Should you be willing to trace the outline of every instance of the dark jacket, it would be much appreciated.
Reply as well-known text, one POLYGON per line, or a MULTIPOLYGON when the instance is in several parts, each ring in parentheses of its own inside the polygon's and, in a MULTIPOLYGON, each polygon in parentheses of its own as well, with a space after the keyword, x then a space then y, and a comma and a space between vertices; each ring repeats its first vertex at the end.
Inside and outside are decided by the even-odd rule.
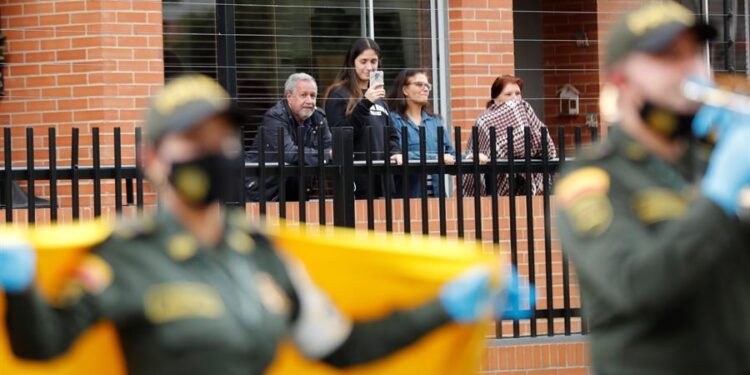
MULTIPOLYGON (((332 142, 330 130, 324 112, 317 108, 311 117, 305 121, 305 140, 299 140, 298 129, 301 125, 295 120, 285 98, 265 113, 262 124, 264 131, 262 140, 259 130, 246 156, 246 162, 259 162, 259 151, 263 148, 266 163, 279 162, 278 137, 279 132, 284 131, 284 148, 281 153, 285 163, 294 164, 300 164, 298 157, 298 150, 300 146, 304 147, 304 165, 319 165, 318 152, 320 147, 318 134, 322 131, 323 139, 324 158, 329 159, 332 142)), ((266 177, 265 182, 265 200, 270 201, 279 201, 279 182, 278 177, 266 177)), ((260 201, 260 192, 258 178, 253 176, 246 179, 247 199, 251 201, 260 201)), ((291 177, 289 181, 284 182, 292 189, 287 189, 289 200, 294 200, 298 191, 295 187, 296 179, 291 177)))
MULTIPOLYGON (((350 114, 346 116, 346 108, 351 95, 347 87, 338 87, 331 91, 326 101, 325 109, 331 126, 353 127, 353 147, 355 160, 366 160, 366 154, 368 146, 366 134, 368 126, 372 128, 371 138, 369 142, 373 160, 382 160, 394 154, 400 153, 399 136, 393 127, 387 104, 382 100, 378 100, 374 103, 366 98, 361 99, 350 114), (390 129, 386 145, 386 129, 390 129)), ((375 197, 382 196, 385 188, 392 189, 392 182, 384 180, 379 176, 374 176, 373 184, 375 197)), ((362 198, 366 197, 367 181, 366 176, 359 176, 354 178, 355 184, 355 197, 362 198)))

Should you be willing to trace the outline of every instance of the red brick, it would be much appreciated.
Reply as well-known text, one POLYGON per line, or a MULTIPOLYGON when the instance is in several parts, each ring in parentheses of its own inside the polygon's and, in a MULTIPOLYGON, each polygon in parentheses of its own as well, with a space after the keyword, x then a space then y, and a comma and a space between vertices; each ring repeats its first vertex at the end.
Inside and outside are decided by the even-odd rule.
POLYGON ((73 13, 70 18, 70 23, 75 24, 93 24, 101 22, 101 14, 97 12, 82 12, 80 13, 73 13))
POLYGON ((26 87, 46 87, 55 86, 55 77, 51 76, 37 76, 33 77, 28 77, 26 80, 26 87))
POLYGON ((62 50, 71 48, 71 43, 70 39, 64 38, 59 38, 55 39, 44 39, 40 41, 41 45, 40 48, 45 51, 54 50, 62 50))
POLYGON ((117 12, 117 23, 145 23, 147 19, 147 13, 143 12, 117 12))
POLYGON ((54 14, 52 15, 44 15, 39 17, 39 25, 47 27, 49 26, 66 25, 70 23, 71 17, 66 14, 54 14))
POLYGON ((39 26, 39 16, 24 16, 22 17, 14 17, 10 18, 9 23, 9 28, 19 28, 39 26))
POLYGON ((73 49, 71 50, 60 51, 56 52, 57 60, 86 60, 86 50, 82 49, 73 49))
POLYGON ((38 51, 40 48, 40 42, 37 40, 20 40, 16 41, 12 41, 8 43, 8 49, 11 51, 17 52, 38 51))
POLYGON ((52 111, 56 109, 56 100, 34 100, 32 101, 28 101, 26 106, 28 111, 52 111))
POLYGON ((85 1, 55 1, 55 12, 58 13, 73 12, 77 12, 84 11, 86 7, 85 1))
POLYGON ((28 63, 31 62, 42 62, 55 61, 55 52, 49 52, 43 51, 45 52, 32 52, 24 54, 24 61, 28 63))
POLYGON ((35 65, 10 65, 9 67, 11 76, 37 75, 41 72, 40 65, 33 64, 35 65))
POLYGON ((62 86, 69 85, 83 85, 87 84, 88 80, 86 74, 69 74, 65 75, 59 75, 57 78, 57 83, 62 86))

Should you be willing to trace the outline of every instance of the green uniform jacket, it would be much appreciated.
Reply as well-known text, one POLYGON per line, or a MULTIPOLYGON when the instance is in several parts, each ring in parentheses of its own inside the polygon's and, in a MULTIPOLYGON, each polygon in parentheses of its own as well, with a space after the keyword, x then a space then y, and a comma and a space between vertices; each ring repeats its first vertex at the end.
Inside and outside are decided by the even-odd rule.
POLYGON ((171 215, 161 212, 157 218, 120 226, 113 236, 87 256, 66 288, 62 300, 49 304, 35 291, 8 295, 7 326, 13 353, 27 359, 48 359, 65 352, 88 327, 100 320, 110 320, 116 326, 130 374, 261 374, 273 360, 280 341, 288 336, 306 356, 340 367, 355 365, 377 359, 410 344, 450 319, 437 300, 410 311, 397 311, 382 319, 370 322, 352 323, 338 311, 329 299, 311 281, 302 267, 291 259, 282 259, 263 235, 245 224, 243 213, 227 215, 227 224, 222 242, 214 249, 203 249, 171 215))
POLYGON ((735 219, 730 218, 713 202, 701 196, 690 180, 702 170, 696 146, 691 148, 685 160, 670 165, 651 154, 616 127, 608 139, 589 155, 565 167, 556 188, 559 231, 564 250, 573 262, 578 276, 583 302, 583 312, 589 323, 593 365, 597 374, 750 374, 750 247, 746 229, 735 219))

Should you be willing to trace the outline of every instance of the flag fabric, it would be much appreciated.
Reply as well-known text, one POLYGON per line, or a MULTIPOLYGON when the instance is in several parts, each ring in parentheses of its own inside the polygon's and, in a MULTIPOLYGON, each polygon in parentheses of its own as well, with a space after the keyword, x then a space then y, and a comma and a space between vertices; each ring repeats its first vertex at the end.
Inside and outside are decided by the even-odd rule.
MULTIPOLYGON (((436 297, 442 284, 470 268, 484 263, 500 272, 500 262, 497 257, 468 243, 436 237, 408 236, 326 227, 287 226, 282 225, 265 229, 279 249, 298 259, 304 264, 312 278, 332 299, 345 314, 356 320, 374 319, 395 309, 414 307, 436 297)), ((283 344, 275 361, 267 373, 273 375, 296 374, 314 375, 353 374, 378 374, 401 375, 421 373, 428 374, 472 374, 478 372, 486 327, 486 321, 470 325, 451 324, 437 330, 407 348, 379 361, 345 370, 338 370, 304 359, 291 344, 283 344)), ((70 352, 53 362, 35 363, 15 359, 10 352, 4 326, 0 323, 0 374, 27 375, 45 374, 62 375, 88 373, 126 374, 113 325, 105 322, 94 327, 78 340, 70 352)), ((37 284, 45 295, 52 297, 85 253, 109 235, 111 228, 105 221, 81 224, 56 225, 21 231, 37 248, 39 265, 37 284)), ((0 318, 4 309, 0 297, 0 318)))

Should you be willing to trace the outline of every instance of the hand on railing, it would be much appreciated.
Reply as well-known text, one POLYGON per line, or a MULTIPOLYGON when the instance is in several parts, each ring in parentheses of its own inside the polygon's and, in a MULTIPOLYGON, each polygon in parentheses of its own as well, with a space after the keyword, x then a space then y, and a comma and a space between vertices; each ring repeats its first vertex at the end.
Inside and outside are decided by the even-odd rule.
MULTIPOLYGON (((478 156, 479 160, 479 164, 483 165, 489 163, 490 160, 488 156, 482 153, 479 153, 478 156)), ((466 158, 468 161, 472 161, 473 159, 473 153, 469 153, 466 158)))
POLYGON ((445 154, 444 157, 444 164, 449 165, 454 165, 456 160, 455 159, 452 154, 445 154))
POLYGON ((402 154, 395 154, 390 157, 390 160, 397 165, 402 165, 403 163, 403 158, 402 154))

